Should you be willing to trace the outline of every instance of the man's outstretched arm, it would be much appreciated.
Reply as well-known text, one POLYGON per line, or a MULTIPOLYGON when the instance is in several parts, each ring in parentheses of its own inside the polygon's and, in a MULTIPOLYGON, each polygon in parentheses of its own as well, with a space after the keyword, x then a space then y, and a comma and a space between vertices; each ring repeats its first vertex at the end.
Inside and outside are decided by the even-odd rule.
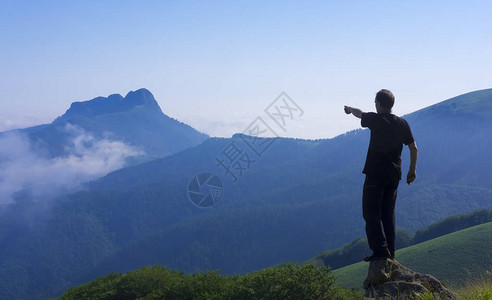
POLYGON ((410 152, 410 166, 409 171, 407 175, 407 183, 410 185, 416 178, 416 167, 418 154, 418 150, 415 142, 412 143, 408 145, 410 152))
POLYGON ((344 106, 344 110, 346 114, 348 114, 352 113, 355 117, 360 118, 362 117, 363 111, 359 110, 361 109, 351 107, 349 106, 344 106))

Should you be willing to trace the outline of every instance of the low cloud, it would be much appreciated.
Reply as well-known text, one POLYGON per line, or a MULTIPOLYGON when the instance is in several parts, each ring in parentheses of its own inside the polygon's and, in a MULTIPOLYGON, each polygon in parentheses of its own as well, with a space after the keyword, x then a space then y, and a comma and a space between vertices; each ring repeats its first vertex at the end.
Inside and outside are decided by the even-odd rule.
POLYGON ((81 128, 68 124, 64 129, 71 138, 64 149, 65 155, 56 157, 48 157, 40 153, 45 153, 42 149, 38 149, 30 141, 28 137, 20 133, 10 132, 5 133, 0 136, 0 204, 5 204, 28 197, 35 200, 41 200, 78 189, 82 183, 95 179, 124 166, 127 158, 143 154, 143 152, 120 141, 105 139, 98 139, 81 128))

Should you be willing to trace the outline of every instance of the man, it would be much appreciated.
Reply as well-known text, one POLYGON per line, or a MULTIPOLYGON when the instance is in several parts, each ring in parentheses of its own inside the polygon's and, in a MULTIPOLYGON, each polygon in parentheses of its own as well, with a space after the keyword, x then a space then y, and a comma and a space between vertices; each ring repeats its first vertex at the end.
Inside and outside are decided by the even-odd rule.
POLYGON ((410 166, 406 180, 409 185, 416 179, 417 147, 410 128, 408 124, 404 119, 392 114, 392 108, 394 104, 394 95, 388 90, 382 89, 376 94, 375 103, 377 113, 364 113, 359 109, 347 106, 344 107, 345 112, 361 119, 361 126, 369 128, 371 132, 370 142, 363 172, 366 176, 363 188, 363 214, 366 224, 366 232, 369 246, 373 252, 372 256, 365 257, 363 261, 370 261, 387 258, 393 259, 395 254, 395 205, 398 185, 401 178, 401 155, 403 144, 408 145, 410 152, 410 166))

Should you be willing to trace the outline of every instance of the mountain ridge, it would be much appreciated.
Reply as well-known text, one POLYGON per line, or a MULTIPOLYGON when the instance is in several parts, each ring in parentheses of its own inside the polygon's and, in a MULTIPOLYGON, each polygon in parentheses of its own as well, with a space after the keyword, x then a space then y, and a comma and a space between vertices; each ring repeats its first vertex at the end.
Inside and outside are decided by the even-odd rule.
POLYGON ((489 100, 492 98, 492 88, 486 89, 478 90, 462 94, 440 102, 417 111, 417 112, 422 111, 440 109, 446 109, 451 112, 472 113, 479 114, 484 113, 488 113, 492 112, 492 101, 489 100))

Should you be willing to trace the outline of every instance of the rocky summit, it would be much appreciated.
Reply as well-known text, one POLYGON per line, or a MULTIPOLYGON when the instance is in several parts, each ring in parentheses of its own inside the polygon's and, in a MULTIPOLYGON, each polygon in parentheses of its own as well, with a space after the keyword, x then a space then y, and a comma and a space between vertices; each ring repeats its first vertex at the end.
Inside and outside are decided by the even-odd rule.
POLYGON ((99 115, 124 111, 137 107, 140 107, 156 111, 162 113, 162 112, 158 104, 154 98, 151 92, 144 88, 134 91, 130 91, 124 98, 119 94, 113 94, 107 97, 98 97, 87 101, 73 102, 70 107, 66 112, 66 113, 56 119, 55 122, 67 121, 73 118, 82 117, 91 117, 99 115))

